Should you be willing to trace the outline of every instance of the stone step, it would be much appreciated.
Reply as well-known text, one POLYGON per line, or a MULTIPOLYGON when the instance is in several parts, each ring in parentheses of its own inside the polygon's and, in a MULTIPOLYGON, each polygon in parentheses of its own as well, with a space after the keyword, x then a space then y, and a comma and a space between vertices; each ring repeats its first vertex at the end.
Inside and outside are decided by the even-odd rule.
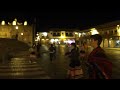
POLYGON ((50 79, 52 78, 46 75, 45 77, 45 75, 43 76, 37 75, 39 76, 20 76, 16 77, 10 76, 0 76, 0 79, 50 79))
POLYGON ((12 58, 10 62, 6 65, 0 65, 0 79, 49 79, 50 78, 47 74, 39 65, 40 64, 34 63, 30 63, 28 59, 27 61, 26 58, 12 58))
POLYGON ((9 68, 5 69, 0 69, 0 73, 3 72, 1 73, 6 72, 4 73, 9 72, 29 72, 42 71, 42 68, 18 68, 10 69, 12 68, 9 68))
POLYGON ((6 66, 0 66, 0 69, 6 69, 9 68, 7 69, 12 68, 10 69, 19 68, 34 68, 39 67, 40 69, 40 66, 38 65, 32 64, 34 65, 16 65, 10 66, 12 65, 6 66))
POLYGON ((37 72, 14 72, 16 73, 12 72, 2 72, 4 73, 0 72, 0 78, 2 76, 6 77, 4 76, 8 77, 7 76, 17 77, 21 77, 22 76, 23 77, 28 76, 26 77, 31 76, 44 75, 42 76, 47 75, 45 72, 46 71, 39 71, 37 72))

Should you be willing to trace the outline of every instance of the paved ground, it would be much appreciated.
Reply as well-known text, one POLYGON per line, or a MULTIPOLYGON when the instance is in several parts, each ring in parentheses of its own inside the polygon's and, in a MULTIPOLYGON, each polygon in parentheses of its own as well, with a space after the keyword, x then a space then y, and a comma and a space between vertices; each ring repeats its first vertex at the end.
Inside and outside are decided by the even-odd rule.
MULTIPOLYGON (((67 71, 69 67, 68 64, 69 66, 69 58, 66 56, 65 55, 66 50, 69 50, 63 45, 59 45, 61 46, 57 46, 57 48, 56 59, 55 59, 51 62, 49 58, 49 53, 47 52, 42 54, 40 60, 39 58, 39 63, 50 76, 54 79, 65 79, 67 76, 67 71)), ((43 44, 41 51, 42 52, 44 52, 48 50, 48 47, 44 45, 43 44)))
MULTIPOLYGON (((37 63, 30 63, 28 57, 27 59, 28 52, 24 51, 20 53, 17 53, 13 59, 6 64, 1 64, 0 67, 0 78, 3 79, 65 79, 67 75, 68 66, 69 64, 69 58, 64 55, 67 49, 66 48, 64 45, 58 46, 57 45, 57 50, 56 57, 58 57, 51 62, 49 58, 48 46, 42 45, 41 50, 41 56, 37 61, 37 63)), ((111 61, 112 63, 113 61, 113 73, 112 78, 115 79, 119 79, 120 77, 120 56, 119 58, 120 49, 118 48, 105 48, 105 50, 111 61)))
MULTIPOLYGON (((64 46, 60 45, 62 46, 58 46, 57 51, 57 59, 56 59, 52 62, 51 63, 49 59, 49 55, 48 53, 44 53, 41 58, 40 57, 39 63, 49 75, 55 79, 64 79, 66 78, 66 74, 68 67, 69 61, 69 57, 68 59, 65 55, 64 57, 65 50, 66 52, 66 47, 63 45, 64 46)), ((110 59, 110 60, 113 64, 113 71, 112 78, 115 79, 120 79, 120 70, 119 72, 120 68, 120 58, 119 56, 120 52, 120 48, 104 48, 107 54, 110 59)), ((46 46, 43 46, 43 49, 42 50, 44 51, 48 49, 44 49, 44 47, 47 48, 46 46)), ((85 75, 87 73, 86 71, 85 75)), ((84 68, 84 65, 83 66, 84 68)), ((87 75, 86 76, 87 78, 87 75)))

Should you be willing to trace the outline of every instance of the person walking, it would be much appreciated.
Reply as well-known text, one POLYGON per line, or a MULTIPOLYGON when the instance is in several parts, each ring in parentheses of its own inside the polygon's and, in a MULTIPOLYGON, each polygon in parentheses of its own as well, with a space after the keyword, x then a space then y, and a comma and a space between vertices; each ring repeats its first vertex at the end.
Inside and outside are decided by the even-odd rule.
POLYGON ((53 45, 52 43, 49 48, 49 51, 50 59, 52 62, 54 55, 55 57, 54 53, 55 55, 56 50, 54 46, 53 45))

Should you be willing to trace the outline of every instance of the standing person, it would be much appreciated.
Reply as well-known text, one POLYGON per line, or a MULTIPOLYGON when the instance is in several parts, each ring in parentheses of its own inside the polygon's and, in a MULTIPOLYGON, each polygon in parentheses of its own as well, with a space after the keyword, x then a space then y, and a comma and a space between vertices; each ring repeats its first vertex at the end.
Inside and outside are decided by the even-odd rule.
POLYGON ((80 48, 80 56, 81 66, 83 70, 84 74, 83 72, 84 75, 84 78, 88 77, 87 69, 86 64, 86 63, 88 56, 88 46, 86 42, 82 43, 82 44, 80 48))
POLYGON ((65 53, 65 55, 68 55, 70 59, 70 64, 69 65, 70 69, 68 71, 68 78, 72 79, 76 79, 80 77, 75 77, 78 76, 82 73, 80 72, 79 74, 79 71, 81 71, 80 67, 79 69, 80 64, 79 57, 79 49, 76 45, 75 43, 71 43, 72 50, 69 52, 65 53))
POLYGON ((56 58, 56 47, 55 43, 53 44, 54 50, 54 54, 53 52, 54 58, 55 60, 56 58))
POLYGON ((37 46, 36 44, 37 53, 37 57, 40 57, 40 50, 41 44, 38 42, 37 46))
POLYGON ((91 42, 91 46, 94 48, 92 52, 89 54, 87 63, 89 76, 89 79, 110 79, 112 74, 112 64, 108 59, 106 55, 104 50, 100 47, 101 41, 102 43, 102 39, 101 35, 97 34, 93 35, 90 36, 91 42))
POLYGON ((50 53, 49 51, 50 55, 50 60, 52 61, 55 53, 56 51, 55 52, 55 48, 52 43, 49 49, 50 53))
POLYGON ((88 50, 87 43, 85 41, 80 48, 80 58, 82 62, 87 56, 88 50))
POLYGON ((35 47, 33 45, 29 50, 29 55, 30 63, 36 62, 37 59, 35 47))

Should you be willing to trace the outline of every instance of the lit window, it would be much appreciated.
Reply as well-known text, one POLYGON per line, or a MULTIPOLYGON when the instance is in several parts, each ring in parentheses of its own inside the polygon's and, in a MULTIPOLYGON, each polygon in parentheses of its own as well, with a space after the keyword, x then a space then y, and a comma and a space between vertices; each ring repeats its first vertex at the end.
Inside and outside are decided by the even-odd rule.
POLYGON ((17 19, 15 19, 12 24, 12 25, 16 25, 17 21, 17 19))
POLYGON ((24 25, 27 25, 27 21, 26 22, 25 20, 24 25))
POLYGON ((16 21, 13 21, 12 25, 16 25, 16 21))

